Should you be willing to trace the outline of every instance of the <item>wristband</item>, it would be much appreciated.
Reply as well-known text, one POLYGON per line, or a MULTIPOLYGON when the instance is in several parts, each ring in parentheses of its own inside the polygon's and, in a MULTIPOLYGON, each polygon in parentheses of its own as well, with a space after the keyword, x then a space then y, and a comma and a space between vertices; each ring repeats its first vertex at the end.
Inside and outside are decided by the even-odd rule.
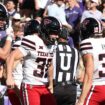
POLYGON ((12 42, 12 37, 11 36, 7 36, 7 40, 11 42, 12 42))

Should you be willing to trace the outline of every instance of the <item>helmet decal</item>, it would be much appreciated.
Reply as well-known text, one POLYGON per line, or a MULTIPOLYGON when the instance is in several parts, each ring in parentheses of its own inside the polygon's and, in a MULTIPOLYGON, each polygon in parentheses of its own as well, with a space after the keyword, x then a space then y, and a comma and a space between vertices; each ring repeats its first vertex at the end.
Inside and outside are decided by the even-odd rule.
POLYGON ((50 24, 52 21, 48 19, 44 19, 44 25, 50 24))

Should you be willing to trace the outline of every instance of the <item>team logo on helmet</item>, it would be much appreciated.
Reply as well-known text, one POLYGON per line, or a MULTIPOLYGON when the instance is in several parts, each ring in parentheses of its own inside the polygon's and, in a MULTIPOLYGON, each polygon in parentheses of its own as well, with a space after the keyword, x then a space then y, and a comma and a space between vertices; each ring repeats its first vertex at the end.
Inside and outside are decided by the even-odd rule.
POLYGON ((102 25, 100 21, 94 18, 88 18, 84 19, 85 20, 81 23, 80 28, 81 34, 81 38, 82 40, 90 37, 98 37, 102 36, 102 32, 103 30, 102 25))
POLYGON ((51 23, 52 21, 48 19, 44 19, 44 25, 47 25, 51 23))
POLYGON ((86 29, 87 24, 88 26, 89 20, 85 20, 87 21, 83 21, 82 25, 83 29, 86 29))

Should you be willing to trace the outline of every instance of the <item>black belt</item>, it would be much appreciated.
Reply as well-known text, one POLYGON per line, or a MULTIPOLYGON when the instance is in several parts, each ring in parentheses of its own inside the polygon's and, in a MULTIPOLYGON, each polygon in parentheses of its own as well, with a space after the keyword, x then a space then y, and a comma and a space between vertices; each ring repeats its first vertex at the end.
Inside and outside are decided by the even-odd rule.
POLYGON ((53 84, 56 85, 63 86, 72 85, 76 85, 76 83, 68 81, 64 82, 58 82, 53 84))

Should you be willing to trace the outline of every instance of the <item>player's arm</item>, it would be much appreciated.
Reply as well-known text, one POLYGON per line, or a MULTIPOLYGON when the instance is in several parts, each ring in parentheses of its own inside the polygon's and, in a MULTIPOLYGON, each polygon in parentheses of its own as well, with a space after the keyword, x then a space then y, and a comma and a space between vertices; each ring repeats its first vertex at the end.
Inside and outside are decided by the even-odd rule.
POLYGON ((83 82, 84 76, 85 71, 84 68, 82 57, 80 57, 78 67, 77 69, 76 80, 81 83, 83 82))
POLYGON ((39 10, 40 8, 40 1, 38 0, 34 0, 35 8, 35 10, 39 10))
POLYGON ((8 54, 9 54, 11 49, 12 39, 9 35, 6 40, 5 44, 3 48, 0 48, 0 58, 5 59, 7 58, 8 54))
POLYGON ((92 83, 92 78, 94 66, 93 58, 91 54, 86 54, 84 55, 83 56, 83 60, 85 68, 85 71, 83 85, 82 92, 76 105, 83 105, 83 104, 88 93, 91 87, 92 83))
POLYGON ((48 75, 49 85, 48 87, 51 93, 53 93, 53 64, 51 62, 51 66, 50 64, 48 71, 48 75))
POLYGON ((7 86, 12 86, 10 87, 14 88, 15 83, 12 76, 12 72, 14 63, 16 60, 21 60, 19 59, 23 58, 23 55, 21 51, 17 48, 17 49, 12 52, 11 53, 7 59, 6 63, 7 65, 7 81, 6 82, 7 86))
POLYGON ((48 16, 48 11, 46 6, 44 13, 43 14, 44 17, 48 16))

